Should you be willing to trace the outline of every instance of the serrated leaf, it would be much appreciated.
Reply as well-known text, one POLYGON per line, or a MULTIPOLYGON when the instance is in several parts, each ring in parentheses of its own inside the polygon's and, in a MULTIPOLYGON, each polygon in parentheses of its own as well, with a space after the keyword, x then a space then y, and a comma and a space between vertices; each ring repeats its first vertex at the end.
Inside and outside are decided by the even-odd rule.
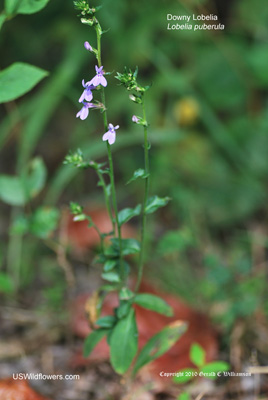
POLYGON ((191 346, 190 353, 190 359, 196 366, 201 367, 204 365, 205 361, 205 352, 204 350, 199 344, 195 343, 191 346))
POLYGON ((145 214, 149 214, 154 212, 158 209, 167 205, 167 204, 170 200, 170 197, 160 198, 158 196, 154 196, 150 198, 149 198, 146 205, 145 210, 145 214))
POLYGON ((110 343, 110 351, 111 363, 114 369, 117 373, 122 374, 126 372, 130 366, 137 352, 138 348, 138 334, 134 309, 132 308, 129 313, 125 318, 120 319, 113 330, 111 334, 110 343))
POLYGON ((95 330, 91 333, 89 335, 85 340, 83 350, 83 355, 84 357, 88 357, 96 345, 100 342, 102 338, 106 336, 109 331, 110 330, 104 329, 99 329, 95 330))
MULTIPOLYGON (((135 239, 121 239, 122 253, 124 255, 135 254, 139 252, 140 250, 140 242, 135 239)), ((117 238, 112 238, 111 240, 114 253, 118 254, 119 252, 119 239, 117 238)))
POLYGON ((141 211, 141 206, 140 204, 133 208, 126 208, 120 211, 118 214, 119 225, 121 226, 132 218, 139 215, 141 211))
POLYGON ((182 384, 187 382, 193 379, 194 377, 195 372, 197 377, 198 375, 198 373, 196 369, 194 368, 184 368, 178 372, 178 376, 175 376, 173 379, 174 382, 177 383, 182 384))
POLYGON ((139 369, 150 362, 159 357, 169 350, 177 341, 187 329, 187 324, 181 321, 175 321, 170 324, 151 338, 142 349, 139 354, 135 363, 133 370, 133 375, 135 375, 139 369))
POLYGON ((97 321, 96 319, 95 324, 101 327, 102 328, 109 328, 113 327, 116 321, 116 318, 112 315, 107 315, 109 316, 100 317, 97 321))
POLYGON ((155 295, 143 293, 140 293, 136 295, 133 302, 145 308, 159 313, 168 316, 172 316, 173 312, 172 307, 161 298, 155 295))
POLYGON ((230 367, 231 366, 227 363, 222 361, 214 361, 216 362, 212 362, 205 365, 200 369, 200 372, 207 374, 215 373, 216 375, 216 376, 206 376, 207 378, 212 379, 212 380, 217 379, 217 373, 220 372, 222 372, 229 371, 230 367))
POLYGON ((31 65, 23 63, 15 63, 10 66, 4 70, 0 71, 0 103, 8 102, 14 100, 30 91, 33 87, 37 85, 42 79, 48 75, 47 71, 31 65))
POLYGON ((8 16, 16 14, 32 14, 37 12, 41 10, 46 6, 49 1, 50 0, 5 0, 5 9, 8 16))
POLYGON ((130 178, 130 180, 126 183, 128 184, 138 179, 139 178, 143 178, 143 179, 149 176, 149 174, 146 174, 144 169, 137 169, 139 170, 134 171, 132 178, 130 178))

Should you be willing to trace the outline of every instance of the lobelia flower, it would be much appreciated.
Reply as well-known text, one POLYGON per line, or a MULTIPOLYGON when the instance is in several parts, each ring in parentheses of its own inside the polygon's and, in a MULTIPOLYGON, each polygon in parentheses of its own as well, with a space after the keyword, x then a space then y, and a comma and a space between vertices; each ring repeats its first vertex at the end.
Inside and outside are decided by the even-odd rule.
POLYGON ((99 106, 93 103, 89 103, 83 102, 83 106, 82 108, 76 115, 77 119, 78 117, 82 120, 85 120, 88 116, 89 112, 89 108, 99 108, 99 106))
POLYGON ((85 49, 89 51, 93 51, 93 49, 91 45, 90 45, 88 41, 87 40, 84 44, 85 49))
POLYGON ((119 125, 116 125, 115 127, 111 124, 109 124, 108 127, 108 131, 103 135, 102 139, 103 141, 107 141, 108 139, 108 143, 111 145, 115 142, 116 138, 116 134, 115 129, 116 131, 119 127, 119 125))
POLYGON ((134 123, 138 123, 139 119, 136 115, 134 115, 132 116, 132 120, 134 123))
POLYGON ((92 82, 89 82, 85 83, 83 79, 82 84, 85 89, 79 99, 79 101, 80 103, 84 101, 84 100, 89 101, 91 101, 93 97, 92 92, 95 88, 95 86, 90 83, 92 82))
POLYGON ((101 86, 106 87, 107 85, 107 81, 105 77, 104 78, 103 74, 104 76, 103 67, 102 65, 99 69, 97 65, 96 67, 95 65, 96 75, 90 82, 90 84, 94 85, 95 87, 99 85, 103 85, 101 86))

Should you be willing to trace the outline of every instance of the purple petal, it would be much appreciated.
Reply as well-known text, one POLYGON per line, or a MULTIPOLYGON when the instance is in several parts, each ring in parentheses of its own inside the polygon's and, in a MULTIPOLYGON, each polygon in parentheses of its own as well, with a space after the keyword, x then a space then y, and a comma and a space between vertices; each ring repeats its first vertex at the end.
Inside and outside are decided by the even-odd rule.
POLYGON ((97 74, 101 74, 102 76, 103 72, 102 71, 103 67, 104 66, 102 66, 98 68, 98 66, 95 66, 95 69, 97 74))
POLYGON ((133 115, 132 117, 132 121, 135 123, 139 122, 138 121, 138 119, 136 115, 133 115))
POLYGON ((87 117, 89 113, 89 111, 87 107, 83 106, 83 108, 77 113, 76 117, 80 117, 81 120, 85 120, 87 117))
POLYGON ((88 90, 85 90, 85 95, 84 97, 86 101, 91 101, 93 97, 92 93, 90 89, 86 89, 88 90))
POLYGON ((109 144, 111 145, 115 142, 116 138, 116 134, 113 132, 114 133, 110 133, 108 140, 109 144))
POLYGON ((108 127, 109 131, 113 130, 114 128, 113 124, 109 123, 108 127))
POLYGON ((105 87, 107 86, 107 81, 105 77, 103 76, 99 76, 99 81, 102 86, 105 87))
POLYGON ((116 129, 120 128, 119 127, 119 125, 117 125, 113 128, 116 129))
POLYGON ((84 98, 85 100, 86 91, 85 89, 79 99, 79 103, 83 102, 84 98))
POLYGON ((107 141, 109 138, 110 132, 109 131, 105 133, 102 138, 103 141, 107 141))
POLYGON ((95 87, 99 85, 100 83, 100 79, 98 75, 96 75, 91 81, 91 85, 92 83, 95 87))
POLYGON ((82 83, 82 85, 85 89, 87 85, 87 82, 86 84, 83 78, 82 83))

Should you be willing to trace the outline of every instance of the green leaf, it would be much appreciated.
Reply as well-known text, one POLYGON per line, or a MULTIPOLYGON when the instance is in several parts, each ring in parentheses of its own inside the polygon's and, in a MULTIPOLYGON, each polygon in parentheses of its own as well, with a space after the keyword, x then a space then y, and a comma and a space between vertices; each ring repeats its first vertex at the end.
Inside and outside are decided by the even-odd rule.
POLYGON ((1 31, 2 26, 4 23, 6 19, 6 15, 3 13, 1 14, 0 15, 0 29, 1 31))
POLYGON ((43 188, 45 183, 46 177, 46 169, 44 164, 41 158, 37 157, 32 160, 29 166, 27 173, 23 178, 15 176, 4 175, 0 175, 0 199, 10 205, 21 206, 27 203, 27 201, 37 195, 43 188))
POLYGON ((0 199, 4 202, 10 205, 15 206, 20 206, 24 205, 27 201, 26 193, 25 192, 24 187, 20 179, 20 178, 14 176, 4 175, 0 175, 0 199))
POLYGON ((109 328, 113 327, 116 321, 116 318, 112 315, 107 315, 109 316, 105 316, 98 319, 97 320, 95 323, 97 325, 101 327, 102 328, 109 328))
POLYGON ((147 309, 158 312, 158 313, 163 314, 167 316, 172 316, 173 312, 172 307, 161 298, 155 295, 143 293, 140 293, 136 295, 133 302, 147 309))
POLYGON ((190 400, 191 398, 189 393, 184 392, 182 393, 178 396, 177 400, 190 400))
POLYGON ((133 208, 126 208, 120 211, 118 214, 119 225, 121 226, 132 218, 139 215, 141 211, 141 206, 140 204, 133 208))
POLYGON ((173 381, 176 383, 182 384, 187 382, 193 379, 196 376, 194 375, 195 373, 197 377, 198 375, 198 371, 194 368, 186 368, 181 370, 176 374, 178 375, 173 378, 173 381))
POLYGON ((112 332, 110 340, 110 351, 111 363, 114 369, 117 373, 122 374, 126 372, 130 366, 137 352, 138 348, 138 333, 136 323, 135 312, 133 307, 125 318, 119 320, 112 332))
POLYGON ((119 273, 113 272, 105 272, 101 275, 103 279, 108 281, 111 282, 115 282, 117 283, 121 281, 119 280, 121 280, 119 275, 117 274, 119 273))
POLYGON ((37 12, 44 8, 47 4, 49 0, 5 0, 5 9, 8 16, 20 13, 21 14, 32 14, 37 12))
POLYGON ((205 361, 205 352, 204 350, 199 344, 195 343, 191 346, 190 353, 190 359, 196 366, 201 367, 204 365, 205 361))
MULTIPOLYGON (((134 254, 139 252, 140 250, 140 243, 135 239, 121 239, 122 250, 122 254, 125 255, 134 254)), ((119 252, 119 239, 117 238, 112 238, 111 241, 113 245, 112 247, 117 255, 119 252)))
POLYGON ((132 301, 124 300, 122 301, 120 301, 120 305, 119 306, 116 310, 116 314, 119 319, 126 317, 129 312, 132 305, 132 301))
POLYGON ((37 67, 28 64, 22 63, 15 63, 0 72, 0 103, 8 102, 14 100, 28 92, 35 86, 45 77, 49 74, 46 71, 37 67))
POLYGON ((133 375, 135 375, 140 368, 162 355, 172 347, 187 329, 187 324, 181 321, 175 321, 167 326, 162 330, 152 337, 145 345, 140 352, 138 356, 135 364, 133 370, 133 375))
POLYGON ((99 329, 95 330, 91 333, 89 335, 85 340, 83 350, 83 355, 84 357, 88 357, 94 348, 100 341, 104 336, 106 336, 109 331, 110 330, 104 329, 99 329))
POLYGON ((137 180, 139 178, 143 178, 143 179, 149 176, 149 174, 146 174, 144 169, 139 169, 135 171, 134 172, 134 173, 132 177, 127 183, 128 184, 132 182, 133 181, 137 180))
POLYGON ((6 274, 1 272, 0 273, 0 293, 11 293, 13 290, 13 286, 11 278, 6 274))
POLYGON ((38 208, 33 215, 30 221, 30 224, 29 229, 32 234, 40 238, 44 239, 49 237, 51 233, 55 230, 58 225, 59 217, 59 211, 55 208, 43 206, 38 208))
POLYGON ((205 374, 215 374, 215 376, 207 376, 205 377, 213 380, 218 378, 217 373, 227 371, 230 369, 230 365, 228 363, 221 361, 216 361, 207 364, 200 369, 200 373, 201 372, 205 374))
POLYGON ((131 299, 134 295, 134 294, 129 288, 125 287, 124 287, 120 290, 119 295, 119 299, 122 300, 127 300, 131 299))
POLYGON ((170 199, 169 197, 161 198, 158 197, 158 196, 154 196, 150 198, 149 198, 146 205, 145 210, 145 214, 149 214, 155 212, 158 208, 166 206, 170 199))
POLYGON ((35 197, 44 187, 46 180, 47 173, 45 165, 43 161, 40 157, 36 157, 30 162, 28 175, 25 183, 27 188, 27 190, 31 198, 35 197))
POLYGON ((22 235, 26 234, 29 230, 30 224, 29 218, 24 215, 18 215, 15 219, 11 227, 11 233, 13 234, 22 235))
POLYGON ((105 272, 108 272, 112 270, 117 265, 118 261, 116 260, 107 260, 104 265, 104 268, 103 268, 105 272))

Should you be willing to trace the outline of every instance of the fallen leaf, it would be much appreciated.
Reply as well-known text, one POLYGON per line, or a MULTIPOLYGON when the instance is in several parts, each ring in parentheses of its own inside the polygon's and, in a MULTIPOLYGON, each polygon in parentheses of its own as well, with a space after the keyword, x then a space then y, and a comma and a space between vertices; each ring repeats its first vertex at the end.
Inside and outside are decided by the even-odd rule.
POLYGON ((8 378, 0 380, 0 399, 3 400, 49 400, 49 399, 39 394, 31 388, 26 380, 15 380, 12 378, 8 378))

